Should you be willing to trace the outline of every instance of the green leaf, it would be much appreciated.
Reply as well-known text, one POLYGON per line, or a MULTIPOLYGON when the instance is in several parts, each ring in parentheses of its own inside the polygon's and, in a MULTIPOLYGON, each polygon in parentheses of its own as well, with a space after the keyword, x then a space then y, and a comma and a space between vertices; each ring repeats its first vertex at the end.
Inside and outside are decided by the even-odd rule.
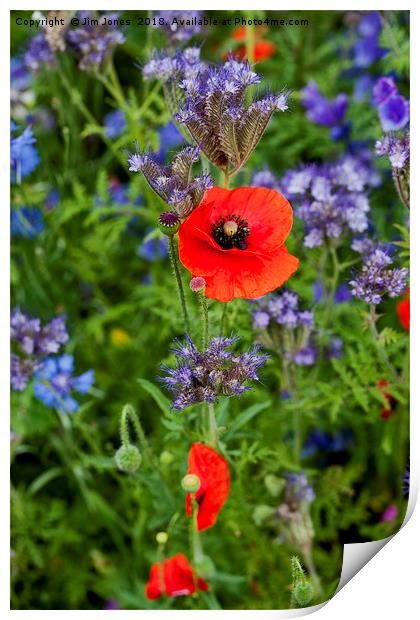
POLYGON ((149 381, 145 379, 138 379, 137 381, 146 392, 153 398, 155 402, 165 415, 169 415, 168 414, 170 407, 170 401, 164 396, 159 388, 149 381))
POLYGON ((238 429, 243 426, 259 413, 269 407, 272 401, 266 401, 264 402, 255 404, 246 409, 237 417, 235 419, 224 436, 224 440, 231 439, 238 429))

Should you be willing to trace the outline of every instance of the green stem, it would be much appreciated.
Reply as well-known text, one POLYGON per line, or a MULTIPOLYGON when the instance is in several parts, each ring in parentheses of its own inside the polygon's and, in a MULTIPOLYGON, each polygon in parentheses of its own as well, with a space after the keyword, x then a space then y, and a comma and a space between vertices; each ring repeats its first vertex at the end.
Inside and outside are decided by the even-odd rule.
POLYGON ((202 334, 202 347, 203 351, 206 349, 208 341, 209 326, 208 317, 208 306, 207 299, 205 296, 204 291, 201 291, 198 293, 199 299, 203 329, 202 334))
POLYGON ((212 403, 208 403, 208 417, 209 443, 213 448, 217 448, 219 443, 218 432, 217 421, 216 421, 214 405, 212 403))
POLYGON ((225 170, 223 174, 224 176, 224 189, 229 189, 230 176, 228 172, 225 170))
POLYGON ((377 318, 375 306, 374 304, 370 304, 370 313, 368 319, 369 328, 376 346, 379 354, 385 365, 388 369, 392 375, 395 380, 398 380, 398 374, 390 361, 388 356, 380 340, 380 336, 377 330, 376 324, 377 318))
POLYGON ((131 404, 126 404, 123 409, 120 421, 120 435, 122 444, 126 447, 130 444, 129 423, 131 422, 137 436, 139 443, 147 458, 150 464, 153 464, 154 460, 154 455, 152 453, 145 434, 138 416, 131 404))
POLYGON ((222 302, 223 306, 222 309, 220 327, 220 335, 224 335, 223 334, 225 330, 225 325, 227 313, 227 306, 228 302, 222 302))
POLYGON ((304 560, 307 567, 313 583, 314 588, 317 593, 321 598, 323 594, 323 590, 320 579, 317 572, 314 562, 313 563, 312 551, 311 549, 307 549, 303 551, 304 560))
POLYGON ((179 269, 178 259, 176 249, 176 245, 175 240, 173 235, 168 237, 169 243, 169 251, 171 263, 177 286, 179 300, 183 316, 186 331, 188 334, 190 330, 190 326, 188 314, 185 297, 180 270, 179 269))

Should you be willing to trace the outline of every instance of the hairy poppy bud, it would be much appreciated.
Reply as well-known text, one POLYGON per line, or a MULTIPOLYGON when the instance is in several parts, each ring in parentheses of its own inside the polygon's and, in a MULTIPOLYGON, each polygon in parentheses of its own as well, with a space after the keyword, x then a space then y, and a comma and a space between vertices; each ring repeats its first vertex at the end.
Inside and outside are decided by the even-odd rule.
POLYGON ((180 219, 176 212, 170 211, 166 211, 161 213, 158 220, 158 226, 161 231, 162 232, 167 235, 174 235, 178 230, 182 221, 180 219))
POLYGON ((188 474, 183 477, 181 484, 185 492, 193 493, 197 491, 200 487, 200 480, 198 476, 194 474, 188 474))
POLYGON ((211 558, 207 556, 203 556, 195 565, 197 574, 200 578, 205 579, 210 579, 214 576, 215 572, 215 567, 213 562, 211 558))
POLYGON ((158 532, 156 536, 156 540, 158 544, 163 545, 167 543, 168 539, 168 535, 166 532, 162 531, 160 532, 158 532))
POLYGON ((120 470, 125 472, 132 473, 136 471, 140 466, 142 461, 142 457, 137 447, 131 444, 126 445, 122 445, 118 450, 115 455, 115 459, 117 466, 120 470))
POLYGON ((192 278, 189 285, 191 290, 196 293, 200 292, 204 290, 206 285, 206 282, 204 278, 200 276, 198 276, 192 278))
POLYGON ((312 584, 306 580, 299 583, 297 583, 293 589, 293 595, 295 600, 299 606, 303 607, 308 605, 314 596, 314 592, 312 584))

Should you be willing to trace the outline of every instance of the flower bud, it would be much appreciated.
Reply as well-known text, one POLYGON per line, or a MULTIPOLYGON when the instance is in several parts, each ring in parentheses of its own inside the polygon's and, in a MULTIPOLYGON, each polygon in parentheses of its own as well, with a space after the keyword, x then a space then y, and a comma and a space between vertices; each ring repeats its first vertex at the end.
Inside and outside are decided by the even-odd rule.
POLYGON ((142 457, 137 447, 131 444, 126 445, 122 445, 118 450, 115 455, 115 459, 117 466, 120 470, 125 472, 132 473, 136 471, 140 466, 142 461, 142 457))
POLYGON ((191 290, 196 293, 200 292, 204 290, 206 285, 206 282, 204 278, 200 276, 198 276, 192 278, 189 285, 191 290))
POLYGON ((196 571, 198 576, 203 579, 210 579, 214 576, 215 572, 215 567, 213 562, 211 558, 207 556, 203 556, 196 564, 196 571))
POLYGON ((176 212, 170 211, 166 211, 161 213, 158 220, 158 226, 161 231, 166 235, 170 236, 175 234, 178 230, 182 221, 180 219, 176 212))
POLYGON ((158 532, 156 536, 156 540, 159 545, 163 545, 167 543, 168 539, 168 535, 166 532, 162 531, 160 532, 158 532))
POLYGON ((274 511, 272 507, 265 505, 257 505, 254 510, 252 515, 253 519, 257 526, 261 525, 263 521, 267 519, 273 515, 274 511))
POLYGON ((160 463, 163 465, 170 465, 174 461, 174 457, 172 453, 168 451, 164 450, 160 455, 159 460, 160 458, 160 463))
POLYGON ((302 607, 307 606, 310 602, 314 596, 314 592, 313 587, 310 581, 306 580, 298 583, 294 586, 293 591, 293 596, 298 605, 302 607))
POLYGON ((197 491, 200 487, 200 480, 198 476, 194 474, 188 474, 183 477, 181 484, 185 492, 193 493, 197 491))
POLYGON ((264 483, 269 493, 274 497, 278 497, 285 486, 285 480, 279 478, 273 474, 267 474, 264 479, 264 483))

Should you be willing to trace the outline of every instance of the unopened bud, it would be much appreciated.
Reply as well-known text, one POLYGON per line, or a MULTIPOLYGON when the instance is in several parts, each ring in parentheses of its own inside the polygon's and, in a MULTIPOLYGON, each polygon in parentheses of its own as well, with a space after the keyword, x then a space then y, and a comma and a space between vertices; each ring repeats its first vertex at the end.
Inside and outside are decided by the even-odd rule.
POLYGON ((314 596, 314 592, 313 587, 310 581, 306 580, 297 584, 293 589, 293 595, 295 599, 299 606, 303 607, 308 605, 314 596))
POLYGON ((215 572, 215 567, 213 562, 209 556, 203 556, 196 564, 196 571, 198 576, 203 579, 210 579, 214 576, 215 572))
POLYGON ((163 545, 167 543, 168 539, 168 535, 166 532, 162 531, 160 532, 158 532, 156 536, 156 540, 159 545, 163 545))
POLYGON ((200 487, 200 480, 198 476, 194 474, 188 474, 183 477, 181 484, 185 492, 193 493, 197 491, 200 487))
POLYGON ((167 211, 160 214, 158 221, 158 226, 161 231, 162 232, 167 235, 174 235, 178 230, 182 221, 180 219, 176 212, 171 211, 167 211))
POLYGON ((205 289, 206 283, 205 279, 200 276, 196 276, 198 277, 193 277, 190 282, 190 288, 192 291, 197 293, 202 291, 205 289))
POLYGON ((172 453, 168 451, 164 450, 160 455, 160 461, 162 465, 169 465, 174 461, 174 457, 172 453))
POLYGON ((132 473, 136 471, 140 466, 142 461, 142 457, 137 447, 131 444, 127 445, 122 445, 118 450, 115 455, 115 459, 117 466, 120 470, 125 472, 132 473))

